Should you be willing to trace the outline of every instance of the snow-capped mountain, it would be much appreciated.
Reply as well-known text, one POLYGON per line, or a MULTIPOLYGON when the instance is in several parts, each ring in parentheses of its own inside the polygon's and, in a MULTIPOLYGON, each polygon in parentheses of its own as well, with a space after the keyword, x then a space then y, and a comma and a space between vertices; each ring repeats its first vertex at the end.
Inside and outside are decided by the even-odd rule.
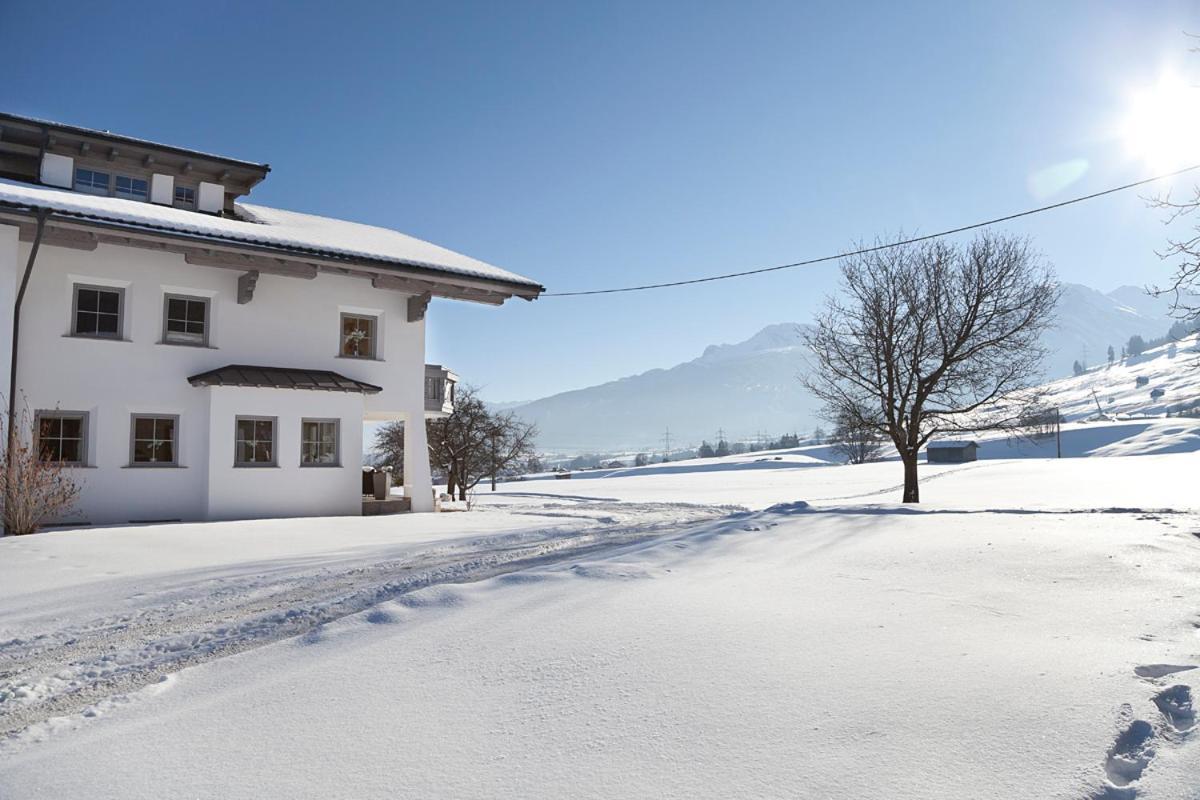
MULTIPOLYGON (((512 406, 511 410, 540 427, 539 447, 555 451, 660 450, 665 429, 670 427, 673 443, 682 446, 713 438, 720 427, 733 439, 753 437, 759 431, 774 435, 810 431, 819 423, 817 402, 803 390, 798 379, 806 367, 801 323, 782 323, 767 326, 740 343, 709 345, 698 358, 666 369, 655 369, 641 374, 512 406)), ((1064 284, 1056 328, 1044 337, 1049 351, 1045 372, 1048 379, 1069 375, 1075 359, 1094 365, 1104 363, 1110 343, 1116 352, 1135 333, 1148 339, 1163 335, 1170 326, 1168 301, 1150 297, 1140 288, 1125 286, 1106 294, 1080 284, 1064 284)))

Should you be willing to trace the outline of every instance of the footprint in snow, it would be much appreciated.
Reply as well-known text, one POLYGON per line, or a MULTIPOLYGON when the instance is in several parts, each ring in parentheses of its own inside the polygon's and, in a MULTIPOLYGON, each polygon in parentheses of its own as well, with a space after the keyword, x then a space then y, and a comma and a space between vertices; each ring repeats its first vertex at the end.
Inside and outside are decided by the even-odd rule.
POLYGON ((1189 730, 1195 725, 1195 710, 1193 706, 1191 690, 1188 686, 1180 684, 1169 687, 1155 695, 1154 700, 1155 705, 1163 715, 1171 729, 1180 734, 1189 730))
POLYGON ((1176 673, 1196 669, 1197 665, 1148 664, 1135 667, 1134 671, 1137 676, 1143 678, 1157 678, 1176 673))
POLYGON ((1116 787, 1124 787, 1140 779, 1143 772, 1155 755, 1153 746, 1154 730, 1149 722, 1142 720, 1134 720, 1117 738, 1107 755, 1105 767, 1109 779, 1116 787))

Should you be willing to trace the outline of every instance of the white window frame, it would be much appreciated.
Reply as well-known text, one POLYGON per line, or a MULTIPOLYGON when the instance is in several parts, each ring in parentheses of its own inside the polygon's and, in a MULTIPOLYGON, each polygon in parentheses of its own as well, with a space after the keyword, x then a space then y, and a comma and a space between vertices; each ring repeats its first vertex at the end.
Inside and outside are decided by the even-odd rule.
POLYGON ((234 468, 270 468, 278 466, 278 450, 279 432, 278 417, 254 415, 236 415, 235 419, 234 442, 234 468), (270 443, 271 460, 267 462, 241 460, 239 444, 245 441, 249 441, 257 444, 260 440, 256 439, 246 440, 240 438, 239 428, 242 421, 261 422, 270 422, 272 431, 270 443))
MULTIPOLYGON (((179 437, 180 415, 173 414, 132 413, 130 417, 130 443, 129 466, 139 468, 170 468, 179 466, 179 437), (136 427, 138 419, 163 420, 169 420, 173 422, 171 443, 172 461, 136 461, 136 444, 138 440, 136 433, 136 427)), ((166 441, 155 438, 149 441, 166 441)))
MULTIPOLYGON (((341 427, 339 418, 302 418, 300 432, 300 466, 304 468, 338 468, 342 467, 340 443, 341 427), (305 461, 306 451, 306 445, 311 442, 305 438, 305 424, 332 424, 334 428, 333 447, 334 445, 333 462, 327 463, 305 461)), ((319 438, 315 443, 320 444, 319 438)))

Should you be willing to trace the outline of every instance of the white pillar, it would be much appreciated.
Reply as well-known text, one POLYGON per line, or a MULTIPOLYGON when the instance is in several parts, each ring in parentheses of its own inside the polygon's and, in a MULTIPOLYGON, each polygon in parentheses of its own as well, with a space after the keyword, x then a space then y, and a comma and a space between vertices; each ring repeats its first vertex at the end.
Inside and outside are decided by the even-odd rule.
MULTIPOLYGON (((6 403, 12 389, 9 385, 11 358, 13 319, 15 302, 24 267, 20 261, 19 228, 14 225, 0 224, 0 391, 6 403)), ((20 404, 18 397, 18 409, 20 404)))
POLYGON ((411 511, 416 512, 430 512, 435 508, 424 415, 423 409, 417 412, 407 412, 404 423, 404 495, 411 499, 411 511))

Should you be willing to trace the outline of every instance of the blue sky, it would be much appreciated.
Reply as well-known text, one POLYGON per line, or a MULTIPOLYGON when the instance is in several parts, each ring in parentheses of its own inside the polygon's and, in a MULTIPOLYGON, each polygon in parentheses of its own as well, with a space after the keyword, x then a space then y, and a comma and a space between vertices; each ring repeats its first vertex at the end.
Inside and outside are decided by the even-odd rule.
MULTIPOLYGON (((109 5, 7 1, 0 5, 0 52, 6 54, 0 108, 270 163, 274 171, 252 195, 255 202, 390 226, 539 279, 553 291, 668 280, 787 262, 843 250, 857 240, 898 232, 927 232, 1054 201, 1152 174, 1115 133, 1132 92, 1170 68, 1198 70, 1183 31, 1200 31, 1200 9, 1193 3, 1040 2, 895 4, 707 3, 117 3, 109 5), (1038 173, 1064 163, 1081 176, 1068 186, 1036 189, 1038 173)), ((807 320, 837 276, 833 265, 682 289, 592 298, 546 298, 494 308, 437 300, 430 309, 428 357, 453 367, 495 400, 529 399, 687 360, 711 343, 743 340, 768 323, 807 320)), ((1007 228, 1032 237, 1063 278, 1104 289, 1159 280, 1167 271, 1154 254, 1166 235, 1159 216, 1132 192, 1036 217, 1007 228)))

